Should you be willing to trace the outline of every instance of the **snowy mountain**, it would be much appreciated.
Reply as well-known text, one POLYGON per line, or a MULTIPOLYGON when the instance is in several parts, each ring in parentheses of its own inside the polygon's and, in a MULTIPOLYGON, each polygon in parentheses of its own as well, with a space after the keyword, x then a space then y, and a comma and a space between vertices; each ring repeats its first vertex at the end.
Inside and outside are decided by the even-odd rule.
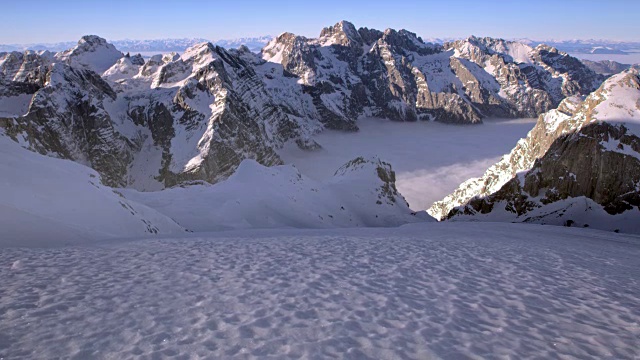
POLYGON ((172 219, 136 202, 126 199, 119 193, 101 183, 99 174, 90 168, 70 161, 48 157, 26 150, 3 134, 0 129, 0 185, 0 237, 3 245, 24 246, 38 244, 72 244, 111 238, 117 238, 158 234, 177 234, 185 232, 184 228, 175 223, 172 219))
POLYGON ((113 186, 128 186, 145 190, 152 190, 189 180, 202 179, 214 182, 230 175, 244 158, 253 158, 267 165, 281 164, 273 148, 308 131, 273 105, 268 94, 250 66, 225 50, 207 43, 192 47, 181 56, 174 54, 153 57, 145 63, 138 57, 116 57, 112 46, 101 40, 97 48, 84 48, 84 38, 77 48, 56 54, 51 61, 33 53, 8 53, 0 61, 8 90, 7 97, 17 97, 30 103, 26 114, 17 114, 6 120, 9 134, 15 139, 21 138, 28 147, 41 153, 74 160, 89 165, 102 174, 106 184, 113 186), (107 68, 102 78, 95 70, 107 68))
POLYGON ((496 39, 474 37, 442 45, 425 44, 423 40, 409 31, 388 29, 383 32, 365 28, 357 29, 350 23, 343 21, 333 26, 323 29, 319 38, 309 39, 289 33, 282 34, 270 42, 262 51, 262 59, 251 60, 279 102, 298 109, 307 109, 306 113, 318 112, 325 126, 330 128, 355 130, 355 119, 363 115, 400 120, 433 120, 452 123, 478 123, 485 117, 520 117, 535 116, 556 106, 564 97, 577 94, 588 94, 600 84, 603 78, 588 69, 576 59, 547 46, 530 47, 522 44, 496 39), (295 88, 296 83, 302 86, 301 90, 295 88))
POLYGON ((119 51, 105 40, 97 36, 83 36, 76 46, 71 49, 55 54, 55 60, 66 63, 72 67, 88 69, 98 74, 101 74, 112 66, 118 60, 125 55, 119 51))
POLYGON ((618 62, 609 60, 593 61, 582 59, 581 61, 588 67, 595 72, 601 74, 606 75, 610 75, 619 73, 628 69, 632 67, 640 70, 640 64, 631 65, 627 64, 623 64, 618 62))
POLYGON ((251 52, 259 53, 263 47, 270 42, 274 37, 266 34, 265 36, 255 37, 248 37, 233 39, 228 39, 218 40, 214 42, 214 45, 220 46, 227 49, 237 49, 243 46, 247 47, 251 52))
POLYGON ((597 90, 584 99, 576 98, 563 102, 562 106, 543 115, 526 139, 521 140, 513 151, 488 170, 484 177, 466 182, 453 194, 430 209, 430 213, 457 220, 470 219, 476 220, 526 222, 572 226, 572 225, 627 232, 640 232, 637 219, 640 214, 640 77, 637 70, 628 70, 610 78, 597 90))
POLYGON ((523 39, 518 41, 534 46, 541 44, 545 44, 556 48, 567 53, 584 54, 626 54, 631 51, 637 51, 640 47, 640 42, 607 40, 603 39, 585 39, 563 40, 555 40, 551 39, 545 40, 535 40, 523 39))
MULTIPOLYGON (((110 41, 116 48, 123 52, 138 53, 138 52, 147 53, 155 52, 159 53, 182 52, 192 46, 210 41, 202 38, 182 38, 180 39, 167 39, 135 40, 128 39, 110 41)), ((0 45, 0 52, 11 52, 15 51, 22 52, 29 50, 34 51, 45 51, 58 52, 66 50, 76 46, 76 42, 61 42, 58 43, 18 44, 12 44, 0 45)), ((233 39, 223 39, 215 41, 214 44, 227 48, 237 48, 243 45, 256 52, 259 52, 261 48, 272 39, 272 36, 267 35, 258 37, 249 37, 233 39)))
POLYGON ((283 164, 276 151, 289 142, 309 151, 320 147, 309 138, 325 128, 357 131, 356 118, 370 116, 409 121, 420 119, 452 123, 479 123, 483 117, 513 117, 534 116, 554 107, 567 96, 588 93, 600 84, 602 78, 568 55, 543 45, 535 48, 503 40, 471 38, 442 45, 428 45, 409 31, 358 29, 344 21, 322 30, 319 39, 310 39, 286 33, 274 39, 257 55, 244 46, 230 51, 207 42, 193 46, 180 55, 174 53, 152 56, 147 62, 139 56, 124 55, 111 44, 96 36, 84 36, 74 48, 58 53, 13 52, 0 54, 0 111, 7 134, 25 146, 42 154, 74 160, 98 170, 107 185, 149 191, 195 180, 214 183, 229 177, 244 159, 253 159, 266 166, 283 164))
POLYGON ((186 228, 198 232, 250 228, 281 228, 285 227, 306 228, 368 227, 395 226, 414 222, 435 221, 424 213, 414 213, 395 187, 395 175, 389 164, 373 159, 357 158, 338 169, 334 177, 324 182, 314 181, 299 173, 292 165, 265 167, 252 160, 243 161, 234 174, 226 180, 214 185, 198 184, 155 192, 141 192, 125 189, 119 190, 127 198, 146 205, 170 217, 186 228))
POLYGON ((155 52, 158 53, 181 52, 192 46, 208 41, 207 39, 199 38, 183 38, 181 39, 167 39, 145 40, 116 40, 111 42, 114 46, 124 52, 136 53, 140 52, 149 53, 155 52))
POLYGON ((407 223, 435 221, 424 212, 414 213, 395 187, 395 175, 390 165, 377 159, 357 158, 338 169, 333 179, 320 183, 303 176, 292 166, 265 167, 252 160, 245 160, 230 178, 215 185, 199 182, 157 192, 139 192, 129 189, 113 189, 102 184, 100 175, 94 170, 71 161, 44 156, 25 149, 5 135, 0 128, 0 185, 0 246, 28 246, 76 244, 107 239, 165 234, 179 234, 189 231, 203 232, 227 229, 296 227, 301 228, 319 228, 399 226, 407 223))

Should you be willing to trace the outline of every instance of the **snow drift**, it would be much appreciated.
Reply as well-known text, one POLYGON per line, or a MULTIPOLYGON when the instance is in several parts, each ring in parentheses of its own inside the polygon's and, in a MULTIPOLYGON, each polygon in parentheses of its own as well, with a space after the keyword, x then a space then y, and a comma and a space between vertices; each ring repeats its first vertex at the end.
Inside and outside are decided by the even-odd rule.
POLYGON ((157 192, 139 192, 128 189, 119 190, 129 199, 142 203, 169 216, 188 229, 195 231, 208 231, 229 229, 290 227, 299 228, 369 227, 396 226, 407 223, 434 220, 425 213, 413 213, 404 199, 397 191, 395 185, 395 174, 388 163, 383 162, 376 158, 366 159, 359 157, 342 166, 331 179, 320 183, 303 175, 292 165, 265 167, 252 160, 244 160, 235 173, 227 180, 214 185, 203 184, 172 188, 157 192))
POLYGON ((185 230, 167 217, 147 207, 126 199, 112 189, 103 185, 97 172, 85 166, 66 160, 52 158, 26 150, 0 132, 0 236, 1 245, 11 245, 28 246, 37 243, 74 243, 118 237, 140 236, 163 233, 181 233, 185 230))

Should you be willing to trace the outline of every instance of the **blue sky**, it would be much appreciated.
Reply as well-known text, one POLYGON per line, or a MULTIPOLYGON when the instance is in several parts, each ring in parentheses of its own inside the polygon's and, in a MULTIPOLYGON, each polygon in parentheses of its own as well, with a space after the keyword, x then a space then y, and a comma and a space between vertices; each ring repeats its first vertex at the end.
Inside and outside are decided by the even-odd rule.
POLYGON ((26 1, 0 0, 0 43, 20 43, 74 41, 86 34, 96 34, 111 40, 198 37, 212 40, 264 35, 277 35, 285 31, 307 36, 316 37, 322 28, 343 19, 351 21, 358 27, 408 29, 424 37, 464 37, 471 35, 511 38, 553 39, 596 38, 618 40, 640 40, 640 1, 634 0, 549 0, 527 1, 504 0, 474 1, 469 0, 411 1, 405 0, 367 1, 329 0, 299 1, 277 0, 269 1, 235 0, 218 1, 170 0, 128 0, 95 1, 87 0, 36 0, 26 1))

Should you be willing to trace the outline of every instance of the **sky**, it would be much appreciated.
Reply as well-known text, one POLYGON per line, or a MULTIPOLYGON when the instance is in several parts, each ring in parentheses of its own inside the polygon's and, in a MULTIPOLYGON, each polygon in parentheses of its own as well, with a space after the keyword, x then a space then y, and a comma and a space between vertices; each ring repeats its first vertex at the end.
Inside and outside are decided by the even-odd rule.
POLYGON ((279 34, 286 31, 310 37, 317 37, 322 28, 346 19, 358 27, 407 29, 425 38, 466 37, 470 35, 509 38, 528 38, 536 40, 597 39, 640 41, 640 0, 532 0, 528 1, 502 0, 413 1, 405 0, 318 0, 314 1, 266 0, 259 1, 249 0, 202 1, 188 0, 32 0, 28 1, 0 0, 0 44, 74 41, 87 34, 95 34, 111 40, 131 39, 202 38, 214 40, 279 34))

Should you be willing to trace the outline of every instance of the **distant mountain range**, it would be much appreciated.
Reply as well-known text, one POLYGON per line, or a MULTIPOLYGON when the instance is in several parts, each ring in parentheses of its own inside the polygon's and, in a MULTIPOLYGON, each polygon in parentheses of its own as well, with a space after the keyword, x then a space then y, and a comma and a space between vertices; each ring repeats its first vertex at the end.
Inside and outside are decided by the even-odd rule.
MULTIPOLYGON (((583 40, 534 40, 525 38, 510 40, 518 42, 534 47, 540 44, 546 44, 568 53, 581 54, 614 54, 621 55, 633 51, 640 51, 640 42, 623 42, 612 40, 597 40, 593 39, 583 40)), ((127 39, 111 41, 114 46, 125 53, 150 52, 164 53, 169 52, 182 52, 193 45, 211 41, 203 38, 183 38, 178 39, 132 40, 127 39)), ((248 37, 233 39, 223 39, 211 42, 216 45, 229 49, 237 48, 243 45, 247 47, 253 52, 258 52, 274 37, 270 35, 255 37, 248 37)), ((45 50, 56 52, 72 48, 76 45, 76 41, 71 42, 20 44, 0 44, 0 52, 34 50, 38 51, 45 50)), ((463 38, 423 38, 426 43, 442 44, 464 39, 463 38)))
MULTIPOLYGON (((127 39, 123 40, 110 41, 114 46, 125 53, 152 52, 164 53, 171 52, 183 52, 188 48, 196 44, 210 42, 208 39, 200 38, 184 38, 180 39, 131 40, 127 39)), ((29 50, 42 51, 46 50, 54 52, 57 52, 72 48, 77 45, 77 41, 71 42, 47 43, 19 44, 0 44, 0 52, 21 51, 29 50)), ((243 45, 247 47, 254 52, 259 52, 273 37, 268 35, 257 37, 249 37, 234 39, 224 39, 216 41, 211 41, 215 45, 221 46, 228 49, 238 48, 243 45)))
MULTIPOLYGON (((561 51, 574 54, 610 54, 623 55, 632 52, 640 52, 640 42, 624 42, 612 40, 597 40, 593 39, 583 40, 534 40, 526 38, 515 38, 509 40, 525 44, 534 47, 538 45, 543 44, 556 48, 561 51)), ((429 42, 439 44, 464 39, 462 38, 425 38, 425 42, 429 42)))

